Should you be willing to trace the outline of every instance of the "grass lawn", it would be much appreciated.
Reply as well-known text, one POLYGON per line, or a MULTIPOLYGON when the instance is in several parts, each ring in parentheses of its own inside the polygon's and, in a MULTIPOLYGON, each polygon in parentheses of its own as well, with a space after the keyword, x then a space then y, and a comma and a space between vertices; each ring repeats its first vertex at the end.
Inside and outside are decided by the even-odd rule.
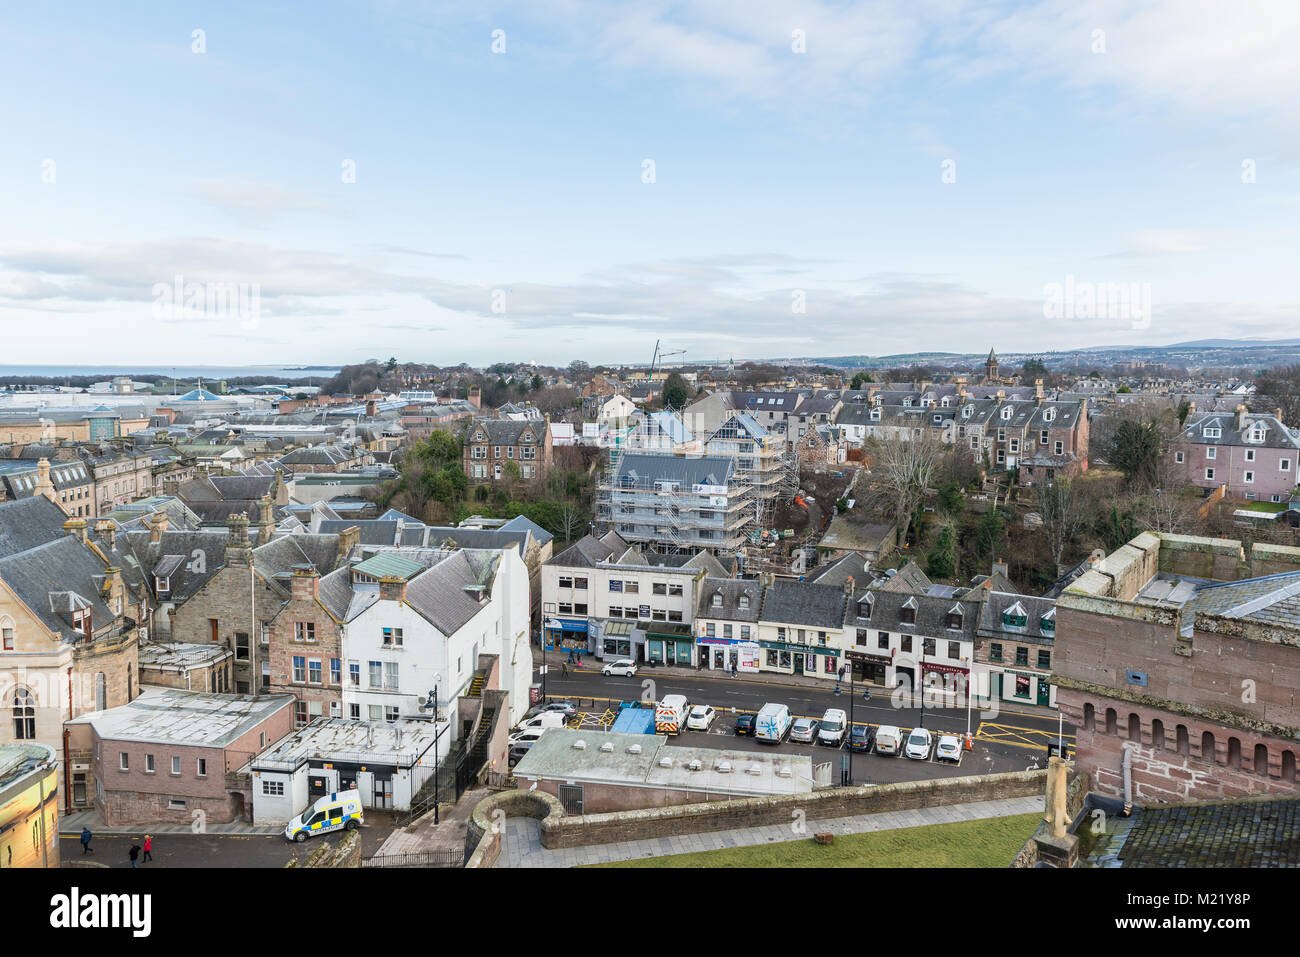
POLYGON ((1285 511, 1289 506, 1287 503, 1276 503, 1257 501, 1253 501, 1240 506, 1240 510, 1268 513, 1273 513, 1285 511))
POLYGON ((844 836, 837 835, 832 846, 817 845, 811 835, 818 829, 815 821, 807 823, 808 835, 806 839, 705 852, 625 861, 590 866, 671 868, 684 867, 792 867, 929 867, 1006 868, 1037 827, 1043 816, 1037 813, 965 822, 925 826, 844 836))

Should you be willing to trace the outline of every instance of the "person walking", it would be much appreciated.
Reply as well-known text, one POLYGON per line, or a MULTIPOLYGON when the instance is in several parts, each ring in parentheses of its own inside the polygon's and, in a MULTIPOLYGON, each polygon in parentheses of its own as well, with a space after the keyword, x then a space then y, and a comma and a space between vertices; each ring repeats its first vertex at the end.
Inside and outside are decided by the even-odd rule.
POLYGON ((133 843, 130 848, 128 853, 132 868, 137 868, 138 857, 141 849, 138 844, 133 843))
POLYGON ((562 676, 567 677, 569 673, 567 663, 562 662, 562 676))
POLYGON ((146 833, 143 846, 143 861, 148 862, 152 861, 152 836, 147 834, 146 833))
POLYGON ((94 852, 90 845, 92 838, 92 833, 88 827, 83 827, 80 838, 81 843, 83 847, 83 855, 94 852))

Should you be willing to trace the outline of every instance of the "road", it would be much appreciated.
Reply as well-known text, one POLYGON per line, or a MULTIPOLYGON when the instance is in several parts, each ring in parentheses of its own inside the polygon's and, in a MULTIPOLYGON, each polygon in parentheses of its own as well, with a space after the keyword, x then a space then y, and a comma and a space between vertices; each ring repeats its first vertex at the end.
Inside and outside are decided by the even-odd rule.
MULTIPOLYGON (((682 745, 726 749, 770 751, 773 747, 733 733, 736 715, 755 712, 770 700, 788 705, 793 716, 820 719, 827 708, 851 709, 847 684, 838 696, 829 688, 769 684, 726 676, 690 676, 645 669, 632 678, 602 676, 597 669, 585 668, 565 676, 553 671, 547 677, 547 697, 575 699, 583 713, 577 726, 606 727, 613 721, 622 702, 675 694, 683 694, 691 704, 708 704, 719 712, 709 732, 685 732, 676 739, 682 745)), ((974 751, 964 753, 960 766, 870 754, 854 755, 855 783, 877 783, 1018 770, 1045 765, 1047 743, 1057 741, 1059 720, 1055 716, 1003 710, 996 713, 972 709, 969 720, 975 743, 974 751)), ((966 708, 919 707, 919 702, 896 700, 877 689, 867 701, 858 690, 852 704, 852 720, 857 724, 894 725, 907 730, 921 725, 936 734, 964 735, 968 721, 966 708)), ((835 748, 786 742, 775 747, 778 752, 810 754, 815 763, 839 760, 835 748)), ((1059 731, 1068 750, 1074 744, 1073 728, 1065 724, 1059 731)))
MULTIPOLYGON (((159 868, 282 867, 292 858, 303 861, 324 843, 333 844, 342 838, 342 833, 332 833, 300 843, 289 842, 279 835, 234 835, 166 833, 154 836, 151 862, 138 864, 141 869, 159 868)), ((90 843, 94 853, 83 858, 113 868, 130 868, 129 849, 132 844, 142 845, 147 828, 134 835, 96 834, 90 843)), ((361 831, 363 856, 372 856, 394 828, 394 818, 388 814, 367 809, 366 822, 361 831)), ((82 860, 83 856, 78 835, 60 835, 60 856, 65 861, 82 860)))

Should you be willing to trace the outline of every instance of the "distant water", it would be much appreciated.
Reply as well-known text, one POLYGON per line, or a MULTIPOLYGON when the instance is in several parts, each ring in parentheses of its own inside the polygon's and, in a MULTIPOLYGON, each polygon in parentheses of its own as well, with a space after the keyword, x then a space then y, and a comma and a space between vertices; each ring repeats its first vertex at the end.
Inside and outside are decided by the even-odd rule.
POLYGON ((293 379, 324 379, 337 374, 341 367, 336 366, 316 368, 286 368, 278 366, 252 366, 238 367, 216 366, 174 366, 147 364, 121 364, 110 366, 80 366, 0 365, 0 384, 12 377, 34 376, 47 377, 91 376, 107 380, 115 376, 159 375, 192 381, 199 377, 214 381, 245 377, 255 377, 270 383, 293 379))

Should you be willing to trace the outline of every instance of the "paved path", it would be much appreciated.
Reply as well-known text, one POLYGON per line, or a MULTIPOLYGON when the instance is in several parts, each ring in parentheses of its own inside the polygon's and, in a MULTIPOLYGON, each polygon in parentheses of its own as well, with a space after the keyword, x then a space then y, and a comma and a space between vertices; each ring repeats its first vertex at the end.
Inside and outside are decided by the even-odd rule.
POLYGON ((540 822, 526 818, 509 818, 498 867, 569 867, 787 841, 809 839, 814 832, 828 832, 843 835, 1042 812, 1044 805, 1042 796, 1025 797, 820 820, 807 822, 805 835, 793 834, 789 824, 697 833, 671 837, 556 850, 542 849, 540 842, 540 822))
POLYGON ((378 855, 391 855, 456 849, 464 851, 466 839, 467 823, 474 806, 493 792, 485 788, 468 790, 455 805, 441 805, 439 809, 439 824, 434 826, 432 810, 407 827, 393 831, 378 851, 378 855))
POLYGON ((83 827, 89 827, 93 835, 141 835, 145 832, 152 834, 181 834, 202 833, 216 835, 237 835, 241 836, 264 835, 282 835, 285 825, 254 825, 243 820, 227 823, 203 822, 202 826, 192 823, 154 823, 146 825, 108 827, 96 810, 84 810, 68 815, 60 815, 59 828, 61 836, 79 836, 83 827))

